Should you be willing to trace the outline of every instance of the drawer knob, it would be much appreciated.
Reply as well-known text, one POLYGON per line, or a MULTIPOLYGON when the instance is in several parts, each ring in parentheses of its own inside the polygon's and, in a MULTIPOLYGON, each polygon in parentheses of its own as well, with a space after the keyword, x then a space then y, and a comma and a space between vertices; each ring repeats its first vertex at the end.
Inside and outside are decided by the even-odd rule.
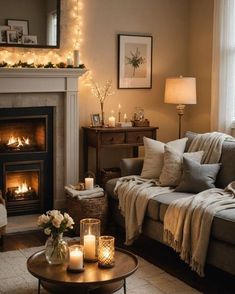
POLYGON ((111 142, 115 140, 114 139, 112 136, 110 139, 111 142))

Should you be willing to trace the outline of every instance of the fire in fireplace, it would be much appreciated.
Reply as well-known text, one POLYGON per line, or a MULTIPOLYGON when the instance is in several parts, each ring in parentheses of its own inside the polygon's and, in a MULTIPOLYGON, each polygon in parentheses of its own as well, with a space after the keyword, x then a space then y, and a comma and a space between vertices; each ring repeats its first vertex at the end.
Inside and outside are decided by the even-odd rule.
POLYGON ((25 118, 23 117, 12 119, 12 117, 8 117, 0 118, 0 152, 4 153, 13 152, 46 151, 46 137, 47 117, 43 115, 41 116, 33 116, 29 118, 25 118))
POLYGON ((44 212, 53 208, 53 107, 33 107, 31 108, 16 108, 0 109, 0 188, 5 198, 8 215, 26 214, 31 213, 44 212))
POLYGON ((39 199, 38 194, 39 176, 39 172, 35 171, 29 171, 25 172, 15 172, 7 173, 6 178, 6 196, 9 202, 10 201, 17 201, 33 199, 39 199))

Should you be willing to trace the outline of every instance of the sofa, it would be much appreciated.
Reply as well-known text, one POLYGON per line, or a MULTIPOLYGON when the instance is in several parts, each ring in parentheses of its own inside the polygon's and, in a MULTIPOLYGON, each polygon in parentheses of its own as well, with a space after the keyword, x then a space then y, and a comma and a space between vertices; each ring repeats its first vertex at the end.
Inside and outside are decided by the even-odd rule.
MULTIPOLYGON (((233 275, 235 275, 235 209, 227 209, 216 214, 213 220, 211 234, 206 263, 216 267, 233 275)), ((149 200, 143 225, 142 233, 147 236, 159 242, 164 243, 163 238, 163 224, 164 216, 169 205, 172 201, 183 197, 187 197, 192 195, 191 193, 177 192, 170 192, 170 193, 159 195, 149 200)), ((215 186, 219 188, 224 188, 231 182, 235 180, 235 140, 230 139, 223 142, 222 153, 220 159, 221 167, 216 179, 215 186)), ((107 181, 105 188, 107 192, 108 196, 112 219, 116 225, 124 227, 124 220, 118 208, 118 199, 113 191, 118 178, 107 181)), ((121 172, 121 176, 136 175, 140 175, 143 165, 143 158, 128 158, 126 159, 122 159, 120 164, 121 172)), ((187 150, 195 135, 195 133, 189 132, 187 134, 188 140, 186 150, 187 150)))

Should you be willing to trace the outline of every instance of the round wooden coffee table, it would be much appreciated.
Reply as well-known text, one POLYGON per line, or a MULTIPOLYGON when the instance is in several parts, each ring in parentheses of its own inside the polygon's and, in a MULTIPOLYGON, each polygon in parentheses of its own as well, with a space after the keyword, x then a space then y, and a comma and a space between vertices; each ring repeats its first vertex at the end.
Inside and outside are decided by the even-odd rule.
POLYGON ((40 293, 41 286, 52 293, 81 293, 100 294, 104 293, 106 294, 113 293, 123 287, 126 294, 126 278, 135 272, 138 266, 138 260, 136 256, 128 251, 116 248, 115 253, 115 266, 109 269, 99 268, 97 263, 84 263, 84 272, 80 273, 72 273, 67 271, 67 265, 49 265, 46 260, 44 250, 34 253, 27 261, 27 267, 29 272, 39 280, 38 285, 38 293, 40 293))

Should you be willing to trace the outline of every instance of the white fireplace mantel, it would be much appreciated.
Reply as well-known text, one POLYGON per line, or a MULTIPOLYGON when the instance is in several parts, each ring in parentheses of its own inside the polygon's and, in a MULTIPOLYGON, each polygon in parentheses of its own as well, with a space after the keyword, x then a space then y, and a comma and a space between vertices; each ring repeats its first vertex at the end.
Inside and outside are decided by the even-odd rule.
POLYGON ((65 177, 64 181, 65 185, 78 182, 79 176, 79 140, 78 97, 78 78, 87 71, 84 69, 55 69, 51 68, 47 69, 43 68, 38 69, 24 68, 0 68, 0 94, 9 93, 64 93, 64 105, 65 107, 64 112, 65 118, 64 123, 65 143, 64 166, 65 168, 64 173, 65 177))

